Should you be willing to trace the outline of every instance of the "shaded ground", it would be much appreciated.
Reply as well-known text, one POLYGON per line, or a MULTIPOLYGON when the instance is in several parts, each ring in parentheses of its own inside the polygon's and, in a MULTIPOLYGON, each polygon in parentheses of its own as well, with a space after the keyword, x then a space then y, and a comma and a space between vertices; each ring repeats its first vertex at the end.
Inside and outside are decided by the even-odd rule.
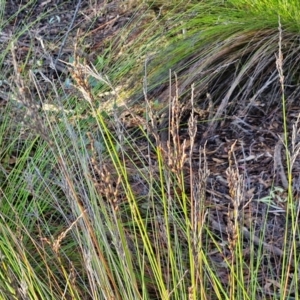
MULTIPOLYGON (((21 74, 30 70, 36 75, 38 82, 45 92, 52 88, 47 79, 53 80, 59 78, 62 83, 68 78, 68 64, 74 60, 75 53, 88 62, 94 62, 98 54, 105 52, 108 39, 115 37, 128 21, 132 19, 134 14, 133 5, 119 1, 114 1, 109 3, 100 0, 91 2, 87 1, 46 1, 38 0, 32 4, 28 3, 19 4, 19 1, 8 1, 5 8, 4 19, 8 21, 0 34, 0 50, 5 54, 14 36, 13 42, 15 54, 19 69, 21 74), (132 11, 127 9, 132 7, 132 11)), ((13 60, 10 53, 5 57, 4 68, 2 76, 5 80, 0 87, 0 98, 7 101, 7 94, 9 90, 9 86, 13 81, 11 79, 13 67, 13 60)), ((29 83, 25 83, 29 85, 33 93, 35 88, 29 83)))

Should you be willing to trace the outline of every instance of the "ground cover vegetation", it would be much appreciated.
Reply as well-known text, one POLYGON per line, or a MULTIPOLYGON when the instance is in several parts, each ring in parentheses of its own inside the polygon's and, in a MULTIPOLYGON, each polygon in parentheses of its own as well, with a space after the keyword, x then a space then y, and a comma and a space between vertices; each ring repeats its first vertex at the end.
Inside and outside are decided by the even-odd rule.
POLYGON ((299 293, 299 94, 299 43, 300 5, 298 1, 269 0, 137 1, 44 1, 34 0, 22 2, 0 0, 0 35, 1 45, 0 66, 0 291, 1 299, 299 299, 299 293))

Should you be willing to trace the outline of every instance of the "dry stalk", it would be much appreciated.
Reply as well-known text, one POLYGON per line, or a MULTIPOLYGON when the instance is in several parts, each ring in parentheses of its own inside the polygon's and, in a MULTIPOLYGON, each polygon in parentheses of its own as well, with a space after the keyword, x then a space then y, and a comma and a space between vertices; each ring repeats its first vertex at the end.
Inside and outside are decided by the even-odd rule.
POLYGON ((167 142, 167 153, 168 157, 167 164, 171 171, 177 176, 178 182, 182 183, 181 175, 184 165, 186 161, 186 141, 185 139, 181 145, 180 138, 180 131, 181 109, 179 101, 178 87, 178 83, 176 73, 175 76, 175 80, 176 92, 174 97, 172 97, 171 92, 171 81, 170 84, 170 108, 169 129, 169 133, 170 137, 167 142))
MULTIPOLYGON (((243 176, 239 174, 239 171, 237 167, 237 162, 236 157, 234 151, 235 151, 235 147, 237 140, 232 144, 228 154, 229 166, 226 171, 226 175, 229 189, 229 193, 231 201, 233 206, 233 210, 228 209, 228 222, 227 226, 229 247, 233 255, 236 244, 238 241, 239 230, 240 206, 244 198, 244 181, 243 176)), ((231 256, 234 258, 234 255, 231 256)))
MULTIPOLYGON (((291 156, 288 149, 288 141, 286 112, 285 91, 283 67, 282 41, 282 28, 281 24, 280 17, 278 17, 278 55, 276 55, 276 65, 278 73, 282 96, 282 109, 284 132, 284 144, 285 148, 288 178, 287 181, 288 197, 288 201, 292 201, 293 196, 292 185, 292 181, 291 156)), ((289 252, 286 271, 286 274, 290 274, 292 265, 295 265, 294 259, 295 255, 295 247, 292 246, 289 252)), ((288 276, 286 276, 286 279, 283 284, 283 293, 282 298, 286 298, 286 294, 288 290, 288 276)), ((297 231, 293 230, 293 240, 295 244, 295 235, 297 231)), ((297 213, 299 215, 299 209, 297 213)))
POLYGON ((72 229, 76 224, 83 216, 86 212, 86 210, 84 210, 77 218, 73 223, 71 223, 69 227, 58 236, 58 237, 52 244, 53 251, 57 254, 60 248, 61 243, 68 233, 68 232, 72 230, 72 229))
POLYGON ((108 162, 104 162, 103 158, 100 162, 97 158, 98 154, 95 148, 95 143, 92 137, 91 133, 87 133, 90 141, 91 153, 90 160, 91 158, 91 172, 93 175, 91 179, 98 193, 101 197, 105 197, 107 201, 112 207, 114 211, 117 211, 119 208, 121 196, 124 192, 122 193, 121 175, 116 172, 112 172, 116 168, 108 162))
POLYGON ((300 143, 299 138, 300 132, 300 128, 299 124, 300 120, 300 115, 299 113, 296 121, 294 125, 293 123, 292 135, 291 146, 291 156, 290 154, 291 160, 291 168, 292 170, 296 162, 297 158, 299 158, 300 148, 300 143))
POLYGON ((88 82, 88 77, 85 75, 87 74, 85 65, 83 65, 79 62, 79 58, 75 53, 75 56, 73 66, 73 72, 71 72, 73 78, 76 83, 76 86, 82 94, 85 100, 91 105, 96 102, 95 101, 95 100, 91 90, 91 88, 88 82))
MULTIPOLYGON (((190 141, 189 162, 189 175, 190 185, 191 219, 191 230, 193 234, 193 244, 194 248, 193 251, 195 259, 198 257, 200 249, 201 249, 200 245, 202 233, 203 226, 205 222, 205 216, 207 214, 201 211, 201 203, 203 203, 205 199, 206 186, 207 178, 209 174, 205 149, 199 149, 199 163, 198 174, 194 173, 193 162, 193 155, 195 143, 195 139, 197 132, 197 116, 195 116, 194 97, 194 85, 192 85, 191 90, 191 115, 188 122, 188 129, 190 141)), ((195 260, 195 266, 197 263, 195 260)))

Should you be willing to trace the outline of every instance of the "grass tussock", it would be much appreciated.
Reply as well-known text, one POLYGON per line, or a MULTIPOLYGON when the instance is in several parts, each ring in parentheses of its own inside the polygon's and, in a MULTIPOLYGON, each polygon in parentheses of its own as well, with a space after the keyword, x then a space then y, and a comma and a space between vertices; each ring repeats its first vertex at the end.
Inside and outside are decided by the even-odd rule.
MULTIPOLYGON (((57 65, 51 77, 37 69, 27 60, 21 60, 16 49, 24 29, 17 31, 1 56, 1 67, 10 66, 11 79, 5 71, 2 79, 0 129, 0 294, 3 299, 285 299, 299 299, 299 211, 298 198, 299 116, 297 110, 299 72, 298 53, 299 8, 297 1, 232 1, 187 2, 183 9, 179 1, 170 6, 161 1, 132 4, 132 15, 117 35, 106 40, 106 50, 100 47, 93 62, 83 58, 78 49, 85 39, 77 39, 72 59, 63 62, 68 71, 57 65)), ((1 29, 9 25, 1 21, 1 29)))

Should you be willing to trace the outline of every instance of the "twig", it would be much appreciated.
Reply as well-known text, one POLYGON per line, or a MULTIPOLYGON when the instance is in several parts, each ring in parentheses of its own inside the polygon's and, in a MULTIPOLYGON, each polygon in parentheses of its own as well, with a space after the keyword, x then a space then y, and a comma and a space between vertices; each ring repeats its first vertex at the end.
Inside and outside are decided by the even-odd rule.
POLYGON ((61 44, 59 51, 55 60, 54 61, 52 66, 51 66, 55 71, 57 63, 60 58, 61 54, 66 42, 68 36, 70 32, 71 31, 75 21, 76 17, 78 13, 78 11, 81 5, 82 0, 78 0, 73 17, 67 31, 64 36, 64 38, 61 44))

